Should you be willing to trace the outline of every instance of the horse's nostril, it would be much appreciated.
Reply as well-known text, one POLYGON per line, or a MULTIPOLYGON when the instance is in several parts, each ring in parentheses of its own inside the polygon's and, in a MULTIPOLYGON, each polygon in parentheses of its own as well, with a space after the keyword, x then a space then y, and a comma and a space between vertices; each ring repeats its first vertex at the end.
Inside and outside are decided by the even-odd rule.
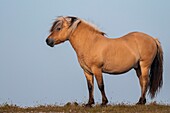
POLYGON ((48 43, 48 37, 46 40, 46 43, 48 43))
POLYGON ((52 46, 50 47, 54 47, 54 40, 51 38, 47 38, 46 41, 47 45, 52 46))

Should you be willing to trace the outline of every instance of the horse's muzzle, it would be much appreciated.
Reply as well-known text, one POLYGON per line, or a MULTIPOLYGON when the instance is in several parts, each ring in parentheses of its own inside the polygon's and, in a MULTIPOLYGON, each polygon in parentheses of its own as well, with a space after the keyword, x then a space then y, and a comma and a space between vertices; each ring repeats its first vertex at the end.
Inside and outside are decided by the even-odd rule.
POLYGON ((51 38, 47 38, 46 41, 47 45, 51 46, 49 47, 54 47, 54 39, 51 38))

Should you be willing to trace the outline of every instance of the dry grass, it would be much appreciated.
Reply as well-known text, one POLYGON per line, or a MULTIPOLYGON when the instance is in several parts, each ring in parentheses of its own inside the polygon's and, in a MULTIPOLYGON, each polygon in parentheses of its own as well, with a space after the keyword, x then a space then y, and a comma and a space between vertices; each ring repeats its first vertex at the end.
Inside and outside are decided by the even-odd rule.
POLYGON ((152 103, 148 105, 129 105, 121 104, 113 105, 109 105, 105 107, 101 107, 100 105, 97 105, 91 108, 87 108, 83 106, 85 105, 79 105, 75 102, 76 103, 67 103, 67 104, 63 106, 51 105, 41 105, 34 107, 20 107, 16 105, 10 105, 8 104, 0 105, 0 113, 3 112, 17 112, 21 113, 25 112, 29 113, 28 112, 34 113, 41 112, 48 112, 53 113, 51 112, 64 113, 170 113, 170 106, 168 105, 162 105, 154 103, 152 103))

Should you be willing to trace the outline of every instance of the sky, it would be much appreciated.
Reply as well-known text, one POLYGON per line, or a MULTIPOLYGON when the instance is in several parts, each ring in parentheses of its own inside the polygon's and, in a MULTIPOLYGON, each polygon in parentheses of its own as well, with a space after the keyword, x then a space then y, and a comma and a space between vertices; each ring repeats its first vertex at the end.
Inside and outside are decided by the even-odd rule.
MULTIPOLYGON (((59 16, 76 16, 96 25, 100 30, 105 32, 108 37, 116 38, 133 31, 139 31, 144 32, 154 37, 159 39, 162 45, 164 53, 164 72, 163 76, 164 82, 163 87, 157 97, 152 100, 147 96, 148 102, 156 101, 160 103, 170 104, 170 80, 169 71, 170 64, 169 60, 170 56, 169 50, 170 46, 170 20, 170 0, 164 0, 106 0, 48 0, 0 0, 0 104, 6 103, 19 105, 20 106, 32 106, 48 104, 53 104, 62 105, 68 102, 73 102, 84 103, 88 102, 88 91, 85 77, 81 68, 77 60, 76 54, 68 41, 60 45, 56 45, 53 49, 46 45, 45 40, 49 34, 49 30, 54 20, 59 16)), ((140 88, 138 80, 134 70, 132 70, 127 73, 120 75, 112 75, 104 74, 105 90, 110 103, 124 103, 135 104, 138 100, 140 96, 140 88)), ((95 91, 94 95, 96 103, 101 103, 101 95, 95 82, 95 91)))

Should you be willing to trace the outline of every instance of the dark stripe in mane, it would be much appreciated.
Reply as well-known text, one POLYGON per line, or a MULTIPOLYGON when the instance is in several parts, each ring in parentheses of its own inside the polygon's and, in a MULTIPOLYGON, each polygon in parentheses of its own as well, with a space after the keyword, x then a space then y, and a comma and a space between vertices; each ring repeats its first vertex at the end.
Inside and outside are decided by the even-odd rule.
POLYGON ((60 21, 58 20, 54 21, 54 22, 50 30, 50 32, 53 32, 57 23, 60 21))

